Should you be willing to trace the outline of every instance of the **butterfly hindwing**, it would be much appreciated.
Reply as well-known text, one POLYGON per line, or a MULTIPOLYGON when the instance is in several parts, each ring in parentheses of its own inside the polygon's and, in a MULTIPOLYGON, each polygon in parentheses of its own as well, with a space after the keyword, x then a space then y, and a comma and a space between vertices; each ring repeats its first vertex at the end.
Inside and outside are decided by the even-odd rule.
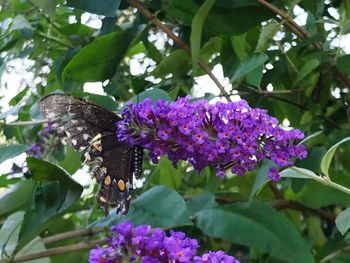
POLYGON ((126 143, 118 142, 115 134, 116 130, 116 122, 122 119, 119 116, 110 111, 92 103, 63 94, 51 94, 41 99, 39 103, 39 107, 44 117, 53 123, 53 127, 60 136, 75 149, 83 152, 82 158, 82 162, 93 165, 93 174, 100 186, 97 196, 97 200, 99 204, 104 210, 107 216, 109 206, 118 208, 117 213, 127 214, 131 197, 130 192, 133 182, 133 173, 136 178, 140 178, 142 171, 143 148, 140 146, 130 148, 126 143))

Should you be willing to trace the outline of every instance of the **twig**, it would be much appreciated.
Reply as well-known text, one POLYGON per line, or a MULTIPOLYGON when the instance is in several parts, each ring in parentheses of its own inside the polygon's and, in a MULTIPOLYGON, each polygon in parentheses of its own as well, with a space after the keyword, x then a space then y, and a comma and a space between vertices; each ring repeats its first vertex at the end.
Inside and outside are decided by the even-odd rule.
POLYGON ((84 228, 86 229, 82 229, 70 231, 51 236, 43 239, 43 242, 45 245, 59 241, 76 237, 88 236, 92 236, 98 233, 105 231, 105 228, 94 228, 96 229, 90 228, 84 228))
MULTIPOLYGON (((169 27, 161 22, 157 17, 148 10, 137 0, 127 0, 127 2, 138 10, 147 18, 159 28, 165 32, 169 38, 173 40, 175 44, 181 48, 190 56, 191 56, 191 50, 187 44, 182 41, 179 37, 175 35, 169 27)), ((220 91, 228 101, 232 101, 230 97, 227 93, 224 88, 218 80, 214 75, 208 65, 204 63, 201 59, 198 59, 198 64, 206 74, 210 77, 220 90, 220 91)))
MULTIPOLYGON (((64 254, 71 252, 88 249, 94 248, 97 244, 101 244, 105 243, 105 239, 100 239, 102 240, 98 240, 82 242, 76 244, 58 247, 53 248, 43 251, 30 254, 21 256, 16 256, 11 262, 15 263, 19 262, 23 262, 41 258, 64 254)), ((0 261, 1 263, 7 261, 0 261)))
POLYGON ((277 209, 289 209, 296 210, 302 212, 310 212, 329 222, 334 223, 335 221, 336 215, 333 214, 325 211, 321 209, 316 209, 307 207, 301 203, 297 202, 298 201, 284 200, 277 200, 271 202, 271 206, 277 209))

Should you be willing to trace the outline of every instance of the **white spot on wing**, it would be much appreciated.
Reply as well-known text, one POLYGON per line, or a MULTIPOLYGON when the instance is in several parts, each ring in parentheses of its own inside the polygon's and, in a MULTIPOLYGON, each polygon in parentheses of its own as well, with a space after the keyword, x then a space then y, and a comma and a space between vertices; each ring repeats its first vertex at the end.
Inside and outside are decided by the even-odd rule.
POLYGON ((77 140, 74 139, 71 141, 74 146, 77 145, 77 140))

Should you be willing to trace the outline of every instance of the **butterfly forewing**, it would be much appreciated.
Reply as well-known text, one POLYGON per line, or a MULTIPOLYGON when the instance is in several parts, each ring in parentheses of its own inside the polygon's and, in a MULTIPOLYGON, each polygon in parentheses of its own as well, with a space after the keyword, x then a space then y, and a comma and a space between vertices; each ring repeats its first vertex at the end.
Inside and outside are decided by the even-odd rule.
POLYGON ((92 103, 63 94, 53 94, 45 97, 39 102, 39 107, 44 117, 53 123, 53 127, 62 138, 77 150, 83 151, 82 162, 93 165, 93 175, 97 181, 101 185, 97 195, 97 201, 104 210, 106 215, 108 214, 108 207, 118 207, 117 211, 125 215, 128 211, 130 199, 130 190, 132 187, 133 173, 138 179, 142 173, 143 148, 139 146, 131 148, 125 143, 117 141, 116 134, 116 122, 122 118, 110 111, 92 103))

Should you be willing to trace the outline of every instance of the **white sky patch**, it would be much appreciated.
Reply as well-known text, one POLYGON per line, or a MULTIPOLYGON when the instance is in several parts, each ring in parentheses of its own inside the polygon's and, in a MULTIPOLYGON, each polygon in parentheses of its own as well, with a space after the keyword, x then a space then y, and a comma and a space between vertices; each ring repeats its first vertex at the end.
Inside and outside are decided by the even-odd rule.
POLYGON ((86 82, 85 84, 84 82, 83 91, 85 92, 100 95, 106 95, 105 91, 104 91, 102 82, 86 82))
POLYGON ((81 15, 81 23, 86 25, 92 28, 99 29, 102 27, 102 22, 103 16, 101 16, 93 14, 86 12, 81 15))

